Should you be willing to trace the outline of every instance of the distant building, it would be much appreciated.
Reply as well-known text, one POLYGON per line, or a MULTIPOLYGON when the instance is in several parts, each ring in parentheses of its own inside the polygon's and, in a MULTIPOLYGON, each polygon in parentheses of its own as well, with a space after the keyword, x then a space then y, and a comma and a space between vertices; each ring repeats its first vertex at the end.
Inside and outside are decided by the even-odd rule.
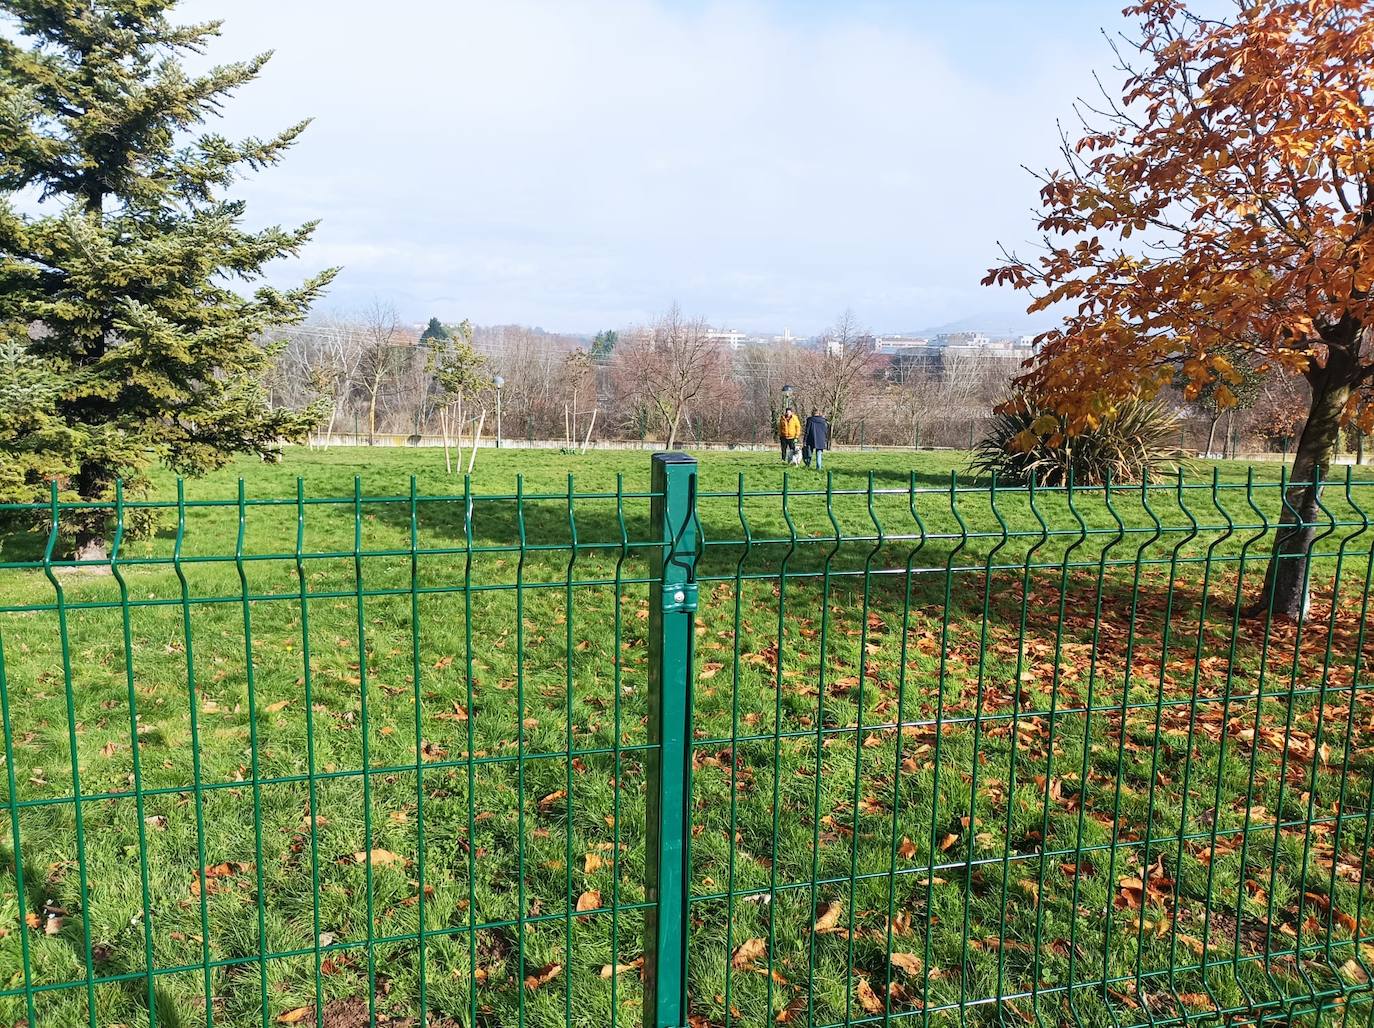
POLYGON ((931 346, 930 340, 923 337, 900 335, 878 336, 875 341, 875 349, 877 353, 895 356, 903 356, 921 354, 929 351, 931 346))
POLYGON ((751 339, 745 333, 732 329, 713 329, 707 332, 707 340, 729 347, 732 350, 737 350, 751 339))
POLYGON ((938 334, 932 341, 934 346, 948 348, 955 347, 962 348, 986 347, 992 342, 991 338, 984 333, 973 331, 938 334))

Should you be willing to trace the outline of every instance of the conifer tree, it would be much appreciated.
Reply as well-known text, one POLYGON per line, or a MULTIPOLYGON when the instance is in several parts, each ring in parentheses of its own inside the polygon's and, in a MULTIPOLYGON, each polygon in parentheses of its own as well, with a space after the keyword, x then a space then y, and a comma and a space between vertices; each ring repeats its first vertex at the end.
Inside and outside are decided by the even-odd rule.
MULTIPOLYGON (((220 22, 180 25, 171 19, 178 0, 7 0, 0 16, 0 340, 10 340, 9 378, 50 398, 50 406, 38 411, 49 445, 15 444, 25 433, 0 431, 5 491, 44 495, 47 479, 57 479, 68 497, 108 501, 119 477, 137 489, 155 462, 185 474, 204 473, 238 453, 271 454, 279 442, 308 432, 315 413, 271 409, 262 381, 275 355, 261 340, 273 327, 299 322, 336 272, 328 270, 289 290, 260 284, 265 265, 298 254, 316 226, 245 228, 245 204, 226 195, 237 178, 277 163, 308 124, 301 121, 272 138, 234 140, 203 128, 237 89, 256 78, 271 54, 192 75, 180 63, 219 34, 220 22)), ((72 524, 79 558, 103 554, 103 518, 72 524)))

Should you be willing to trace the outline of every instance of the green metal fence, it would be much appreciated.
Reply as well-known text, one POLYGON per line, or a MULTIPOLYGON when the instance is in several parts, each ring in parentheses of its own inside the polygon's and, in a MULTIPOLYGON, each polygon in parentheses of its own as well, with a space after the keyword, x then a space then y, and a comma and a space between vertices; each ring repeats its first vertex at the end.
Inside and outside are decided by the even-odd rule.
POLYGON ((1037 490, 910 478, 789 476, 779 488, 703 488, 691 458, 656 455, 648 490, 602 489, 462 493, 323 496, 200 498, 179 484, 175 500, 7 507, 0 566, 0 692, 9 832, 0 852, 0 1018, 27 1025, 648 1025, 652 1028, 913 1023, 1152 1025, 1370 1020, 1369 886, 1374 710, 1368 673, 1372 481, 1349 476, 1325 486, 1304 562, 1312 603, 1296 623, 1256 608, 1288 483, 1276 478, 1037 490), (109 519, 109 558, 81 563, 62 559, 73 524, 109 519))

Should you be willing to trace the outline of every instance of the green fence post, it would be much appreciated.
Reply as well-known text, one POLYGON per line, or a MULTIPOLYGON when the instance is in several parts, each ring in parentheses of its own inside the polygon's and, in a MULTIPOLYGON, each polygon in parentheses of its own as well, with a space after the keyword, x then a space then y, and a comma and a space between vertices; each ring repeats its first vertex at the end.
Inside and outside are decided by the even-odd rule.
POLYGON ((646 899, 655 905, 645 913, 644 1028, 683 1028, 687 1023, 687 924, 688 875, 686 842, 689 832, 689 780, 691 749, 691 674, 694 616, 697 606, 695 567, 698 528, 695 514, 697 461, 682 453, 655 453, 652 459, 651 526, 663 541, 652 550, 649 631, 649 741, 647 811, 646 899))

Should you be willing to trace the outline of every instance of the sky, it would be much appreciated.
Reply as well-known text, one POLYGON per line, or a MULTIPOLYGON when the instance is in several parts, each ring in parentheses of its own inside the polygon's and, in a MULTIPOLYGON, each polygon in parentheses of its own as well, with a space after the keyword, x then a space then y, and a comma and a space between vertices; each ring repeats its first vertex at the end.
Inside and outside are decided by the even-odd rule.
POLYGON ((687 314, 750 332, 816 334, 847 308, 877 332, 902 332, 962 321, 997 331, 1029 328, 1024 298, 978 285, 1002 243, 1023 249, 1033 239, 1036 184, 1022 166, 1054 162, 1057 119, 1071 119, 1073 97, 1092 91, 1094 69, 1111 77, 1111 53, 1100 31, 1124 29, 1119 0, 869 0, 298 0, 185 0, 181 20, 226 19, 208 58, 227 61, 269 48, 276 53, 261 78, 230 102, 216 131, 263 135, 305 116, 316 120, 284 163, 240 184, 252 225, 322 220, 300 265, 275 270, 277 282, 332 264, 345 268, 321 308, 344 315, 381 298, 408 319, 532 324, 554 331, 589 332, 645 322, 676 301, 687 314))

